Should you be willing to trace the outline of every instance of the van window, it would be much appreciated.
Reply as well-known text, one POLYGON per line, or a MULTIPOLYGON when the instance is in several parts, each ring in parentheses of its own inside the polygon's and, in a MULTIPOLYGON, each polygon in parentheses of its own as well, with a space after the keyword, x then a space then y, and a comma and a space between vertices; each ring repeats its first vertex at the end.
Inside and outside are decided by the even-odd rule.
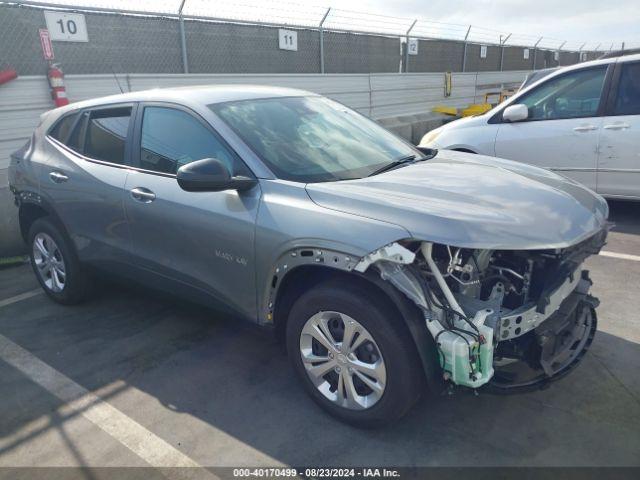
POLYGON ((640 63, 625 63, 622 67, 621 77, 617 92, 614 115, 640 115, 640 63))
POLYGON ((529 110, 529 120, 547 120, 592 117, 597 115, 607 67, 601 67, 575 71, 549 80, 522 97, 518 102, 527 106, 529 110))
POLYGON ((86 136, 84 146, 84 155, 91 158, 117 164, 124 164, 125 160, 125 145, 131 114, 131 107, 119 107, 115 108, 103 109, 91 111, 86 129, 86 136))

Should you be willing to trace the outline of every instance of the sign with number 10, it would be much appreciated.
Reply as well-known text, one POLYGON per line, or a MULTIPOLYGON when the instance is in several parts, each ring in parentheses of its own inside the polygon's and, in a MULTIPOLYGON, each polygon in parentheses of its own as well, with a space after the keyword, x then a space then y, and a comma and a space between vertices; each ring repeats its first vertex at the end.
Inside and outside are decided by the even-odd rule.
POLYGON ((84 14, 76 14, 53 11, 44 11, 47 28, 53 41, 80 42, 88 42, 88 36, 84 14))

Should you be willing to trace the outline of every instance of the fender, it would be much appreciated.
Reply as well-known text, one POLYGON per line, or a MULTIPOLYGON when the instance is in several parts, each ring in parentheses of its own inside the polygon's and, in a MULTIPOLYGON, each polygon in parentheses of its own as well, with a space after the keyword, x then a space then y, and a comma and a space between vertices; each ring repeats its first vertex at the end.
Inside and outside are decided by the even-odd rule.
POLYGON ((273 323, 273 316, 275 304, 279 289, 286 275, 297 268, 304 265, 316 265, 330 268, 345 272, 351 272, 360 260, 360 256, 329 248, 306 246, 300 246, 287 251, 280 256, 271 269, 266 279, 268 283, 262 296, 259 300, 258 323, 273 323))
POLYGON ((27 239, 28 233, 25 222, 28 218, 29 213, 27 213, 31 208, 43 211, 54 220, 63 231, 64 234, 68 236, 68 233, 64 225, 51 203, 44 197, 35 191, 25 190, 19 191, 12 187, 12 191, 14 194, 15 204, 18 208, 18 214, 21 234, 26 243, 27 239))

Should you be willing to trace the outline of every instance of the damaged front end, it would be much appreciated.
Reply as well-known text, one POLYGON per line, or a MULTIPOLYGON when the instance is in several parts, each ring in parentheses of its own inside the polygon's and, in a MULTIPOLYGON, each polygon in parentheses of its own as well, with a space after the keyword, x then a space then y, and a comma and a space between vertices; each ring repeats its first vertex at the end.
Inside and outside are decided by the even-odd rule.
POLYGON ((382 278, 392 284, 423 311, 426 327, 435 340, 444 379, 456 385, 474 388, 482 387, 498 392, 515 392, 539 387, 568 373, 580 360, 590 345, 595 333, 597 299, 588 294, 591 283, 587 271, 582 268, 586 257, 598 253, 606 240, 607 228, 589 238, 568 248, 549 250, 487 250, 460 248, 412 240, 390 244, 362 258, 355 267, 356 271, 363 272, 372 267, 378 270, 382 278))

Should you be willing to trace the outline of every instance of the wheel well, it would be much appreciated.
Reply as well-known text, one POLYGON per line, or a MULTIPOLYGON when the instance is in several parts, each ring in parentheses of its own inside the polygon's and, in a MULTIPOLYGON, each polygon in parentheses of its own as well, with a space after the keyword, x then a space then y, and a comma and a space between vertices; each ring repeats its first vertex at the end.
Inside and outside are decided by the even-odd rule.
POLYGON ((435 343, 424 325, 424 319, 418 308, 405 296, 389 283, 381 279, 379 275, 371 269, 363 274, 343 271, 324 266, 314 265, 303 265, 292 270, 284 277, 276 295, 273 312, 275 332, 278 340, 284 343, 288 313, 296 300, 306 291, 323 282, 332 279, 338 279, 352 283, 356 282, 364 287, 373 291, 381 298, 385 300, 397 315, 404 320, 402 323, 414 341, 414 346, 419 357, 428 383, 433 389, 438 390, 441 377, 439 364, 435 343))
POLYGON ((20 206, 19 213, 19 222, 21 234, 26 243, 28 240, 28 234, 32 224, 38 219, 49 215, 49 213, 41 206, 30 203, 25 203, 20 206))
POLYGON ((365 275, 343 271, 328 267, 313 265, 303 265, 292 270, 283 279, 276 296, 274 304, 274 325, 279 339, 283 339, 286 328, 287 315, 296 300, 304 293, 319 284, 332 279, 341 280, 346 282, 359 284, 365 288, 374 290, 381 298, 385 298, 393 309, 400 315, 402 314, 394 302, 384 290, 365 275))
POLYGON ((312 265, 303 265, 291 270, 283 279, 278 289, 274 303, 274 324, 277 336, 279 340, 284 340, 288 312, 300 295, 317 285, 332 278, 338 278, 342 275, 345 276, 356 277, 352 274, 350 275, 335 269, 328 267, 312 265))

